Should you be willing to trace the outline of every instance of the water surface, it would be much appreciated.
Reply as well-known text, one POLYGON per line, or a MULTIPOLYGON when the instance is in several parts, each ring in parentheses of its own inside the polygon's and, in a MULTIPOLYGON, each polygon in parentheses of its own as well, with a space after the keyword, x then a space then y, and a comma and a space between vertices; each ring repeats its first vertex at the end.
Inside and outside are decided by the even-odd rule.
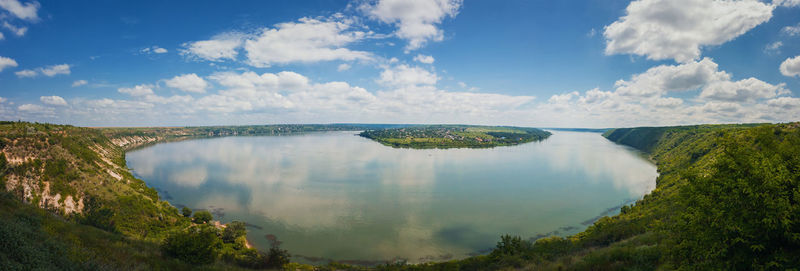
POLYGON ((249 222, 248 240, 263 250, 276 243, 288 250, 300 261, 335 260, 373 261, 403 259, 413 262, 462 258, 492 248, 502 233, 532 238, 548 235, 568 235, 581 231, 599 215, 615 213, 620 205, 640 198, 655 187, 656 168, 633 150, 610 142, 597 133, 555 132, 546 141, 488 149, 458 149, 434 150, 394 149, 357 136, 355 132, 326 132, 289 136, 231 137, 204 139, 160 144, 127 153, 128 166, 173 205, 209 210, 222 222, 237 220, 249 222))

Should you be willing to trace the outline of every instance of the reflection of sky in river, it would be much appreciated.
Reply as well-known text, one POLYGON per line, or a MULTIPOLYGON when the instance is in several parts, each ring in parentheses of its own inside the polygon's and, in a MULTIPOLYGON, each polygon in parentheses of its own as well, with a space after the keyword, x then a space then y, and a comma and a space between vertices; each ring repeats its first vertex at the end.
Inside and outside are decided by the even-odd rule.
POLYGON ((214 138, 161 144, 128 153, 128 165, 148 184, 170 194, 172 204, 221 210, 221 221, 242 220, 262 228, 250 227, 249 239, 261 248, 269 247, 265 235, 273 233, 292 254, 338 259, 378 260, 399 257, 415 262, 424 259, 442 260, 448 256, 461 257, 493 246, 500 234, 509 233, 530 237, 568 226, 577 228, 559 232, 568 235, 584 228, 580 223, 628 200, 638 198, 654 187, 655 167, 629 149, 613 144, 595 133, 556 132, 547 141, 492 149, 417 150, 389 148, 347 132, 332 132, 291 136, 214 138))

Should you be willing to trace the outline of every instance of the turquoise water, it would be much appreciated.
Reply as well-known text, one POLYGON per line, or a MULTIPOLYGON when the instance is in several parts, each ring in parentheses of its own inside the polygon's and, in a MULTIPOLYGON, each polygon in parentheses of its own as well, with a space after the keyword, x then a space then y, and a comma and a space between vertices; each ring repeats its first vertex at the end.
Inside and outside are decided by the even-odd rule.
POLYGON ((248 222, 248 238, 257 248, 266 249, 275 242, 294 255, 294 260, 304 262, 335 260, 361 263, 404 258, 410 262, 454 259, 485 252, 494 246, 502 233, 532 238, 548 235, 569 235, 581 231, 600 215, 617 213, 620 205, 638 199, 655 187, 656 167, 631 149, 610 142, 597 133, 555 132, 548 140, 515 146, 486 149, 419 150, 391 148, 358 136, 356 132, 329 132, 287 136, 241 137, 212 138, 160 144, 127 153, 127 163, 136 175, 158 190, 161 196, 174 205, 209 210, 222 222, 238 220, 248 222))

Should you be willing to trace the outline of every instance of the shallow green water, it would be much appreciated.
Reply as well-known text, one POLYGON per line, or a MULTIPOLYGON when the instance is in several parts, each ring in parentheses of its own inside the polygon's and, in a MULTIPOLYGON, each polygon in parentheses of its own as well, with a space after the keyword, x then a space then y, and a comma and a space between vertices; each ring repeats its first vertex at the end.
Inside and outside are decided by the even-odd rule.
POLYGON ((249 223, 249 240, 259 248, 265 249, 275 242, 292 253, 295 261, 308 262, 334 260, 373 261, 403 259, 413 262, 462 258, 475 253, 482 253, 494 246, 500 235, 508 233, 530 238, 549 234, 568 235, 581 231, 599 215, 617 213, 620 205, 639 198, 655 187, 656 167, 630 149, 610 142, 597 133, 555 132, 548 140, 515 146, 486 149, 459 149, 437 150, 394 149, 357 136, 355 132, 332 132, 287 136, 213 138, 161 144, 127 153, 127 162, 134 172, 174 205, 209 210, 221 221, 241 220, 249 223))

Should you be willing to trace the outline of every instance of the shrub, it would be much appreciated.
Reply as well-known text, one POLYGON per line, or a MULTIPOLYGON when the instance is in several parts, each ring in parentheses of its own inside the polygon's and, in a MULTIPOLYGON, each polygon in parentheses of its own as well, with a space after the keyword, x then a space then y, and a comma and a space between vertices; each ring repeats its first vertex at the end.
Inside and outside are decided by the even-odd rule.
POLYGON ((222 234, 222 238, 223 242, 228 243, 233 243, 241 236, 245 236, 247 232, 245 226, 244 222, 237 221, 233 221, 227 225, 222 234))
POLYGON ((185 217, 191 217, 192 213, 192 210, 191 209, 187 207, 183 207, 182 210, 182 215, 185 217))
POLYGON ((199 211, 194 213, 194 222, 198 224, 204 224, 209 222, 213 219, 213 215, 208 211, 202 210, 204 211, 199 211))
POLYGON ((167 237, 164 241, 161 247, 162 253, 168 256, 173 257, 185 262, 196 265, 209 264, 214 262, 217 256, 217 252, 221 247, 222 243, 218 236, 218 232, 215 228, 208 226, 201 226, 197 227, 192 227, 185 231, 178 232, 167 237))

